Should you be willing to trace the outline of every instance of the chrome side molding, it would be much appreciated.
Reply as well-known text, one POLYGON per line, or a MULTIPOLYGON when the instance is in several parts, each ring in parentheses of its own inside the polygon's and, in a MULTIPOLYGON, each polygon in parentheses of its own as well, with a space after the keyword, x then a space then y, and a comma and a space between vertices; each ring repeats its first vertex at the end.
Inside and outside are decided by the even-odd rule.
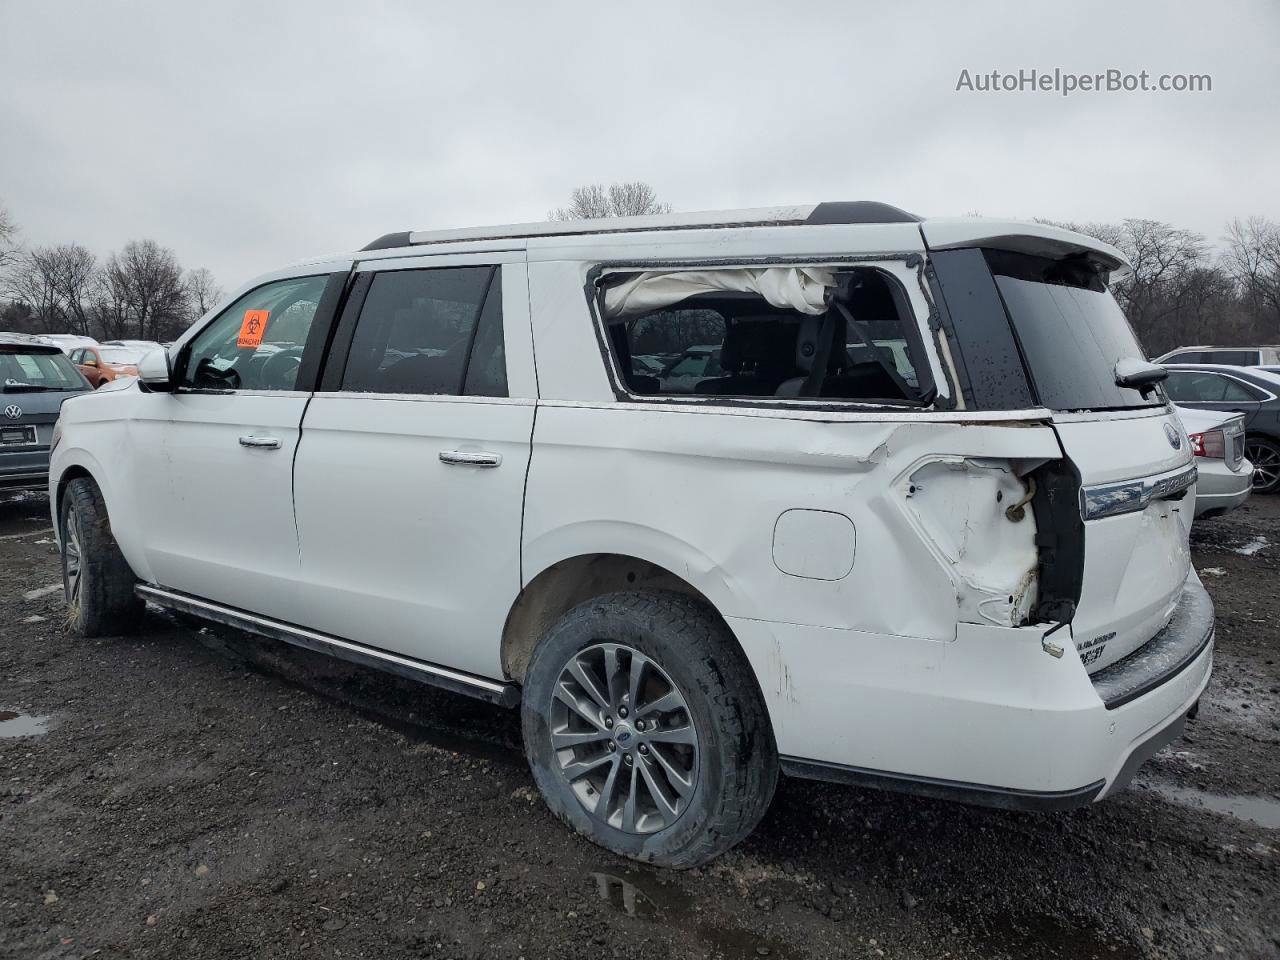
POLYGON ((1080 493, 1081 516, 1086 521, 1144 510, 1153 501, 1165 499, 1177 499, 1196 483, 1198 472, 1195 465, 1191 464, 1172 473, 1158 476, 1083 487, 1080 493))
POLYGON ((520 687, 514 683, 498 681, 433 664, 307 629, 150 584, 138 584, 134 592, 144 600, 166 608, 181 611, 268 638, 282 641, 342 659, 508 707, 517 706, 520 700, 520 687))

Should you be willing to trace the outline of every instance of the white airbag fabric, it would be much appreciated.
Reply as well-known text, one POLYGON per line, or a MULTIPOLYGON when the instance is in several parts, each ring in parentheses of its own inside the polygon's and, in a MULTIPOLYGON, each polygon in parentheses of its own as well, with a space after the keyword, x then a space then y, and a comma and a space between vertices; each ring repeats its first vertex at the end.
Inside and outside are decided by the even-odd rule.
POLYGON ((673 272, 655 271, 641 273, 605 289, 605 309, 608 319, 618 319, 643 314, 666 307, 698 294, 728 291, 761 294, 772 306, 793 309, 806 314, 819 315, 826 311, 825 294, 834 283, 833 270, 817 267, 765 267, 673 272))

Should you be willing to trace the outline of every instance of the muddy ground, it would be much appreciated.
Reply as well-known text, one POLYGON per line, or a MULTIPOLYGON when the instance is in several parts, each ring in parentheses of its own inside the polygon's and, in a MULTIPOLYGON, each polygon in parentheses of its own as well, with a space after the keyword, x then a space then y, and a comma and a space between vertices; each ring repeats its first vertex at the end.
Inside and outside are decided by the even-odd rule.
POLYGON ((228 632, 211 633, 151 615, 141 636, 83 643, 63 633, 58 565, 43 497, 29 495, 0 503, 0 712, 0 807, 0 957, 323 957, 587 958, 624 957, 1173 958, 1280 957, 1280 497, 1259 498, 1235 515, 1197 525, 1194 555, 1220 615, 1215 677, 1188 735, 1153 759, 1130 790, 1097 807, 1059 816, 1007 813, 804 781, 785 781, 757 834, 708 868, 682 873, 638 868, 569 835, 538 802, 519 752, 516 714, 228 632))

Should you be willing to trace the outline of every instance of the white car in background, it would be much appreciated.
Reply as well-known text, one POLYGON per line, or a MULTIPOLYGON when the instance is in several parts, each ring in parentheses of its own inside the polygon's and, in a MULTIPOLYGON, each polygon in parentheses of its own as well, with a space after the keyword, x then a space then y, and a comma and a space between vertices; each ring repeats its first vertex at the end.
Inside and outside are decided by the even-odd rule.
POLYGON ((59 347, 65 355, 69 355, 78 348, 98 346, 98 341, 91 337, 71 334, 55 334, 48 333, 38 335, 43 339, 59 347))
POLYGON ((1244 415, 1176 406, 1176 411, 1187 432, 1198 471, 1195 512, 1195 518, 1219 516, 1236 509, 1247 500, 1253 488, 1252 481, 1253 465, 1244 457, 1245 439, 1244 415))

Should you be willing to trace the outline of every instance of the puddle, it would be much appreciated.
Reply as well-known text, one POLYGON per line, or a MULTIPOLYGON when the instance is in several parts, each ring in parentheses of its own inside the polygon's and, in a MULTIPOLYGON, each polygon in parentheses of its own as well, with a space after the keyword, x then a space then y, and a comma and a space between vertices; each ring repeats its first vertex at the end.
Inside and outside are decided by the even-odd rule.
POLYGON ((1280 800, 1264 797, 1240 795, 1222 795, 1167 783, 1150 782, 1145 784, 1146 788, 1158 794, 1163 798, 1177 804, 1205 809, 1274 830, 1280 830, 1280 800))
POLYGON ((5 738, 44 735, 48 730, 50 717, 25 715, 12 711, 0 711, 0 738, 5 738))
POLYGON ((779 943, 744 930, 715 926, 709 919, 695 914, 692 900, 676 883, 663 884, 655 877, 636 870, 625 877, 603 871, 590 873, 597 897, 628 917, 660 921, 667 927, 688 933, 697 938, 709 949, 709 954, 727 960, 758 960, 762 957, 786 958, 790 955, 779 943))

